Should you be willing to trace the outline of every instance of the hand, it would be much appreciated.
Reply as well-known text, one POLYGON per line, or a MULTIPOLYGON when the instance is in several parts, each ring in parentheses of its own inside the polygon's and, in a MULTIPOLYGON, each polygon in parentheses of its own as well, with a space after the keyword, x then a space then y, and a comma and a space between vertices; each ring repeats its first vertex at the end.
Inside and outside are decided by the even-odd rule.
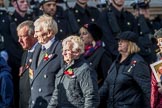
POLYGON ((162 85, 160 81, 158 84, 157 83, 159 93, 162 94, 162 85))

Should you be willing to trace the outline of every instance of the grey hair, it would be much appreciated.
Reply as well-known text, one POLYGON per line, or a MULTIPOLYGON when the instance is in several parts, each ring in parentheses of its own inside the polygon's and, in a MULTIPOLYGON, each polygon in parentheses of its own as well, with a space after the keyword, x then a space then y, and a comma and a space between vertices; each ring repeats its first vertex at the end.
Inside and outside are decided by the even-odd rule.
POLYGON ((41 16, 34 22, 35 30, 43 30, 44 32, 48 32, 49 30, 53 32, 54 36, 58 31, 58 27, 56 22, 51 16, 43 15, 41 16))
POLYGON ((64 39, 62 43, 64 49, 64 47, 66 47, 67 42, 71 42, 73 45, 73 46, 72 50, 75 51, 79 51, 80 55, 84 53, 84 43, 80 37, 75 35, 72 35, 64 39))
POLYGON ((22 28, 26 26, 27 28, 28 26, 28 35, 31 36, 35 36, 33 35, 34 33, 34 22, 29 20, 25 21, 19 24, 17 28, 17 32, 22 28))

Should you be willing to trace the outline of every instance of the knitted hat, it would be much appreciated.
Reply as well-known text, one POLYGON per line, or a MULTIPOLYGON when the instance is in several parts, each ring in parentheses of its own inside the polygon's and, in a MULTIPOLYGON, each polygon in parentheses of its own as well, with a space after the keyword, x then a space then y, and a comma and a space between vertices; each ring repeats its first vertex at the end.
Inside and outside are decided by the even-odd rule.
POLYGON ((103 34, 101 29, 98 25, 94 23, 89 23, 91 24, 86 24, 83 26, 86 30, 87 28, 87 31, 91 34, 95 41, 101 40, 103 34))
POLYGON ((159 30, 155 32, 154 37, 157 38, 162 38, 162 28, 159 29, 159 30))

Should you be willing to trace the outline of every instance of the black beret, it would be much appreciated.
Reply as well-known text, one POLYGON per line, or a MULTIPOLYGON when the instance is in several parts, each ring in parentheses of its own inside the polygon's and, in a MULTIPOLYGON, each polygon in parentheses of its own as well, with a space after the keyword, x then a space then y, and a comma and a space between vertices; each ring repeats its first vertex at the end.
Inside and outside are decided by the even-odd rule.
POLYGON ((88 23, 90 24, 85 24, 83 27, 87 29, 87 30, 92 36, 95 41, 101 40, 103 34, 101 29, 97 24, 93 23, 88 23))
POLYGON ((138 43, 138 37, 136 33, 130 31, 126 31, 121 33, 117 36, 117 39, 121 39, 131 41, 137 43, 138 43))

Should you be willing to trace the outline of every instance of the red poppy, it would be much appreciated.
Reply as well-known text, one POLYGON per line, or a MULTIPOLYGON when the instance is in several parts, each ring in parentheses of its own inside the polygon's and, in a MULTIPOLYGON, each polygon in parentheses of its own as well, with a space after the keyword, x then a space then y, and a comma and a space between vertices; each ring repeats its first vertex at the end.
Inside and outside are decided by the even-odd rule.
POLYGON ((74 73, 70 67, 69 69, 68 69, 65 71, 64 72, 65 75, 72 76, 74 75, 74 73))

